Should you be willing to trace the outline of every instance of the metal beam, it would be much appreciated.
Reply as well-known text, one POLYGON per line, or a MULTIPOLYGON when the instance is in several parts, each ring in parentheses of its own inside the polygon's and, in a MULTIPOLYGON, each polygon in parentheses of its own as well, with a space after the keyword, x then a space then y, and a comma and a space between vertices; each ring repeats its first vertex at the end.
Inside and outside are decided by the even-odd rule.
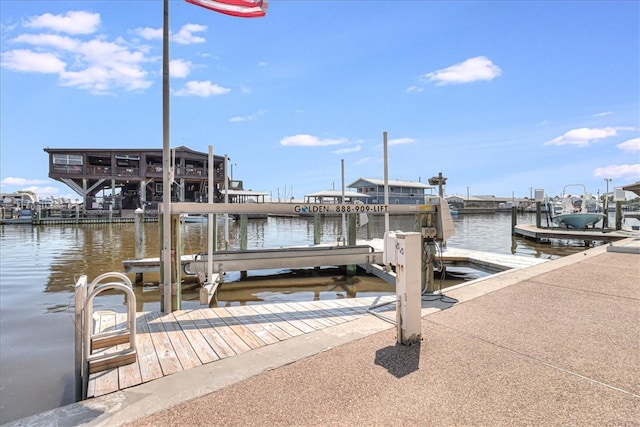
POLYGON ((188 202, 171 204, 171 214, 203 214, 210 213, 221 214, 225 213, 232 214, 253 214, 257 213, 268 214, 288 214, 301 215, 324 214, 361 213, 384 214, 411 214, 427 212, 435 212, 439 203, 435 197, 436 202, 429 200, 430 204, 418 205, 407 205, 399 204, 395 205, 335 204, 286 203, 242 203, 212 204, 188 202))

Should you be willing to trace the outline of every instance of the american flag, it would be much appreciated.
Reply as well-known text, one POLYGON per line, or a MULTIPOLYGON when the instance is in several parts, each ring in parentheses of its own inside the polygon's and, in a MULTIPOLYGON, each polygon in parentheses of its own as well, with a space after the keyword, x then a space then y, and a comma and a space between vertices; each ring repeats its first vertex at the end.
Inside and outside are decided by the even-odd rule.
POLYGON ((265 16, 268 5, 268 0, 185 0, 189 3, 196 5, 221 13, 233 16, 250 18, 255 17, 261 17, 265 16))

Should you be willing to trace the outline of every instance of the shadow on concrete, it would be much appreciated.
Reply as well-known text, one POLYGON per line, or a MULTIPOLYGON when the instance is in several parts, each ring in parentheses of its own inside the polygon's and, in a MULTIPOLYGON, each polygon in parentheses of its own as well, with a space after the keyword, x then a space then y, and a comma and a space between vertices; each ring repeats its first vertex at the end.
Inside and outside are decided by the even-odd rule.
POLYGON ((412 345, 404 345, 398 344, 377 350, 374 363, 385 368, 391 374, 397 378, 401 378, 419 369, 420 348, 421 348, 420 342, 412 345))

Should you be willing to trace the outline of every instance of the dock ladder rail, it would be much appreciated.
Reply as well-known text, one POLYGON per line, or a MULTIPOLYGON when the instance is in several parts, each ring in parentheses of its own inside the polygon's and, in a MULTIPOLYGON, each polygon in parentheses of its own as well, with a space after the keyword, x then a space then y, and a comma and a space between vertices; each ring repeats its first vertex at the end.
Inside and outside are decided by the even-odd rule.
POLYGON ((137 358, 136 347, 136 299, 130 279, 124 273, 114 272, 108 272, 96 277, 92 282, 88 283, 86 275, 80 276, 75 286, 75 361, 76 383, 76 401, 86 400, 89 377, 93 373, 136 362, 137 358), (125 294, 128 308, 127 315, 127 327, 108 331, 99 330, 99 325, 94 326, 93 321, 94 312, 93 307, 93 301, 96 296, 107 290, 122 290, 125 294), (117 350, 116 346, 129 342, 128 348, 117 350), (109 278, 119 280, 107 282, 109 278))

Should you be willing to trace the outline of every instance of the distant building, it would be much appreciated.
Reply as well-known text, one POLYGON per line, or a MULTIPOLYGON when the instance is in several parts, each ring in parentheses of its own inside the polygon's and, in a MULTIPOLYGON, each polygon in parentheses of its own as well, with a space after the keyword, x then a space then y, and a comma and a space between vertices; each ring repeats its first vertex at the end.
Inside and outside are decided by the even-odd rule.
MULTIPOLYGON (((388 180, 389 196, 389 204, 424 204, 428 189, 431 193, 435 187, 419 182, 395 180, 388 180)), ((382 204, 385 202, 384 183, 384 179, 366 178, 360 178, 347 186, 353 189, 358 193, 369 198, 361 200, 367 204, 382 204)))
POLYGON ((21 209, 26 208, 34 208, 39 202, 37 195, 26 192, 16 192, 12 193, 0 193, 0 207, 13 207, 21 209))
POLYGON ((509 211, 514 206, 519 210, 526 210, 535 208, 533 201, 527 198, 502 197, 491 195, 480 195, 472 196, 452 195, 445 197, 450 206, 461 212, 467 211, 470 212, 484 212, 509 211))
MULTIPOLYGON (((119 148, 102 149, 90 148, 44 148, 49 155, 49 177, 65 184, 82 198, 84 210, 93 209, 135 209, 143 206, 154 210, 163 200, 163 149, 141 149, 119 148)), ((208 202, 208 153, 199 152, 180 146, 172 150, 172 160, 174 171, 171 197, 173 201, 190 202, 208 202)), ((214 156, 214 193, 216 202, 223 202, 223 195, 225 171, 225 156, 214 156)), ((234 181, 228 185, 236 191, 242 191, 242 181, 234 181)))
POLYGON ((344 191, 344 201, 342 191, 332 190, 326 190, 328 191, 323 191, 304 195, 304 203, 336 204, 343 203, 352 203, 357 200, 367 203, 366 201, 370 196, 351 191, 344 191))

